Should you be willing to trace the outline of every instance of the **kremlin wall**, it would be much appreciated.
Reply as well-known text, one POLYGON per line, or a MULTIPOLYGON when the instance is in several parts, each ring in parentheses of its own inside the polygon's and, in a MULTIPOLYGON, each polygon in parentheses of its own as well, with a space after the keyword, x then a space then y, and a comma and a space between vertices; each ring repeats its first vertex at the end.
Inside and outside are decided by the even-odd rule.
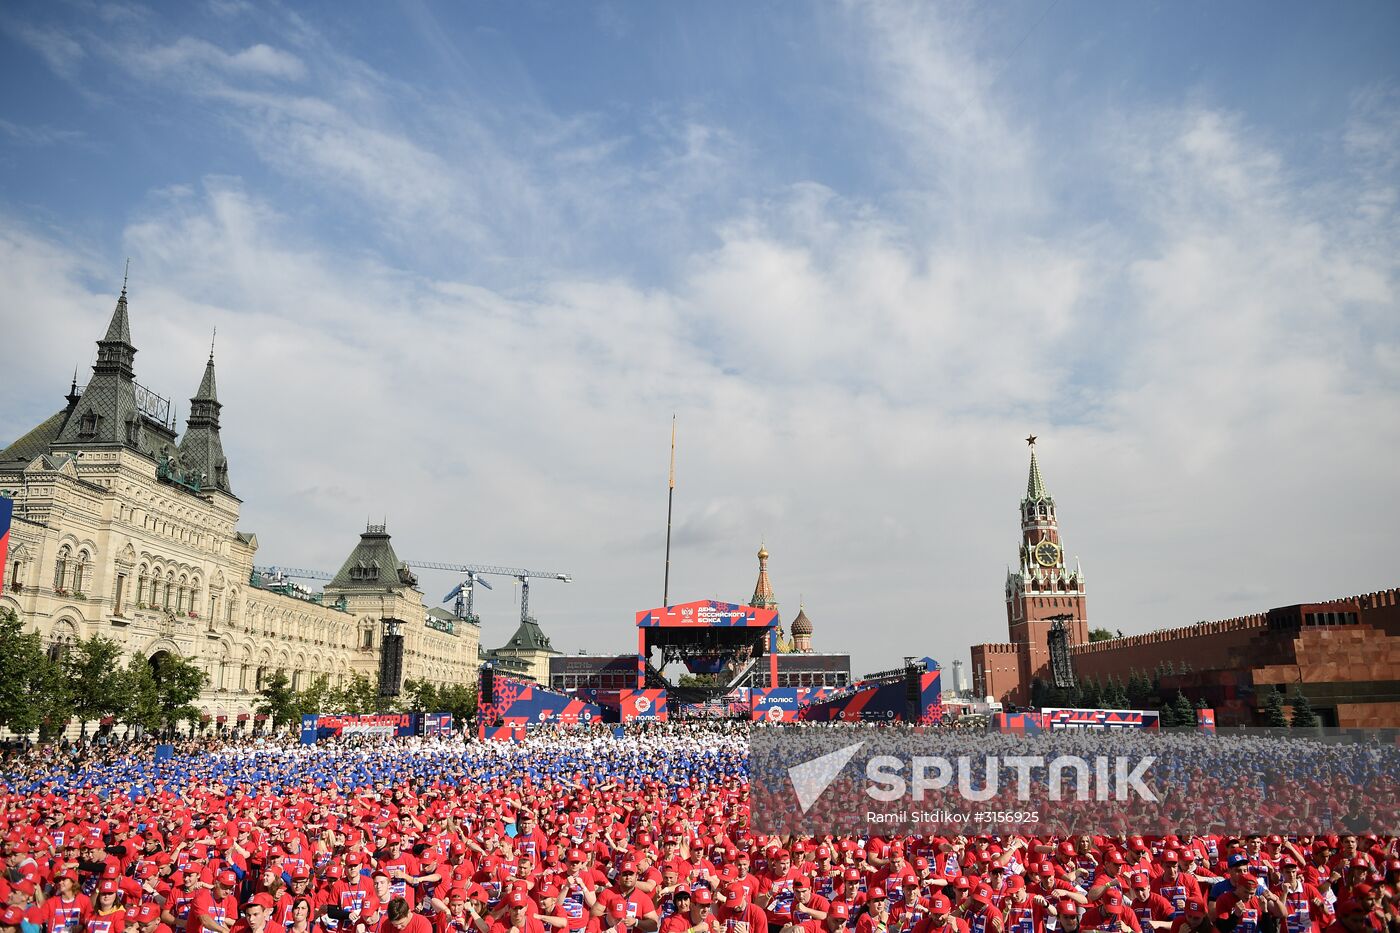
MULTIPOLYGON (((1247 616, 1143 634, 1090 642, 1084 575, 1065 564, 1054 500, 1045 489, 1031 436, 1030 472, 1026 497, 1021 501, 1022 539, 1019 568, 1008 571, 1005 593, 1009 642, 975 645, 970 649, 974 693, 1009 705, 1028 706, 1034 682, 1053 683, 1050 632, 1057 618, 1068 634, 1068 657, 1073 676, 1081 680, 1126 680, 1135 673, 1158 674, 1160 696, 1165 702, 1180 692, 1215 709, 1217 725, 1263 725, 1260 710, 1270 690, 1281 690, 1287 698, 1300 689, 1324 725, 1352 728, 1400 727, 1400 589, 1277 608, 1247 616)), ((1099 626, 1114 628, 1112 619, 1099 626)))

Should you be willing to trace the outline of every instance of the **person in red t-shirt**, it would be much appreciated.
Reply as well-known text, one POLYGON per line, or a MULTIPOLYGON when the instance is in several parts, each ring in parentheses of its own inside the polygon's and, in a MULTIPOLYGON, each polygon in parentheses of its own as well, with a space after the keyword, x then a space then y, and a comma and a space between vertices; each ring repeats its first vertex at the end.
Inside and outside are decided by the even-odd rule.
POLYGON ((890 927, 888 899, 884 890, 878 887, 872 887, 867 891, 866 910, 858 919, 855 927, 856 933, 887 933, 890 927))
POLYGON ((91 912, 86 917, 84 923, 85 933, 123 933, 126 918, 124 909, 118 902, 120 894, 120 886, 116 878, 105 878, 99 884, 91 912))
POLYGON ((128 909, 127 928, 129 933, 171 933, 171 928, 162 922, 160 908, 153 902, 145 902, 128 909))
MULTIPOLYGON (((405 899, 395 896, 389 902, 384 912, 385 916, 378 927, 378 933, 433 933, 431 923, 423 915, 414 913, 405 899)), ((540 933, 539 929, 527 930, 522 927, 520 933, 540 933)), ((504 929, 508 931, 513 927, 508 926, 504 929)))
POLYGON ((1299 862, 1291 855, 1284 855, 1279 862, 1280 882, 1270 890, 1283 901, 1286 917, 1286 933, 1320 933, 1326 913, 1325 899, 1317 887, 1302 879, 1299 862))
POLYGON ((952 913, 953 906, 951 900, 943 894, 939 893, 930 896, 927 901, 928 913, 914 933, 970 933, 965 920, 952 913))
POLYGON ((1256 877, 1250 873, 1238 872, 1233 877, 1234 887, 1215 900, 1215 924, 1220 933, 1257 933, 1263 916, 1266 911, 1280 920, 1285 920, 1285 909, 1282 901, 1267 889, 1258 894, 1256 877))
POLYGON ((1131 877, 1129 890, 1124 902, 1125 909, 1132 912, 1137 920, 1139 929, 1146 933, 1153 930, 1170 930, 1175 912, 1173 904, 1160 895, 1152 891, 1150 876, 1144 872, 1136 872, 1131 877))
POLYGON ((658 929, 660 921, 650 897, 636 887, 638 865, 633 859, 625 859, 619 866, 615 887, 604 891, 597 897, 593 912, 596 916, 600 916, 615 903, 622 903, 624 907, 624 925, 641 933, 653 933, 658 929))
POLYGON ((207 930, 211 933, 230 933, 238 917, 238 902, 231 892, 237 884, 237 874, 230 870, 224 870, 216 873, 213 889, 199 889, 189 909, 185 933, 200 933, 207 930))
POLYGON ((45 901, 41 907, 37 908, 39 920, 49 933, 76 933, 82 926, 91 910, 91 903, 87 897, 79 892, 77 872, 67 871, 57 878, 55 894, 45 901))
MULTIPOLYGON (((672 892, 671 897, 672 912, 663 918, 658 933, 690 933, 697 924, 697 919, 693 917, 693 909, 696 905, 692 893, 683 886, 672 892)), ((705 894, 709 896, 709 890, 705 888, 700 888, 705 894)))
POLYGON ((1370 933, 1374 928, 1365 905, 1356 899, 1346 899, 1337 904, 1336 919, 1324 929, 1324 933, 1370 933))
POLYGON ((1006 894, 1001 907, 1005 929, 1009 933, 1044 933, 1044 900, 1037 902, 1032 899, 1022 876, 1014 875, 1006 881, 1006 894))
POLYGON ((992 904, 993 894, 991 888, 985 885, 978 885, 972 892, 965 918, 971 933, 1002 933, 1004 926, 1004 919, 1001 911, 992 904))
POLYGON ((284 928, 273 919, 275 904, 272 895, 266 892, 259 892, 245 904, 242 918, 234 925, 234 933, 285 933, 284 928))
POLYGON ((1187 899, 1183 907, 1181 915, 1175 918, 1169 933, 1214 933, 1214 924, 1204 899, 1199 897, 1192 897, 1187 899))
POLYGON ((737 881, 729 884, 724 891, 724 904, 713 912, 719 928, 715 933, 768 933, 768 925, 767 916, 763 910, 749 900, 748 887, 737 881))

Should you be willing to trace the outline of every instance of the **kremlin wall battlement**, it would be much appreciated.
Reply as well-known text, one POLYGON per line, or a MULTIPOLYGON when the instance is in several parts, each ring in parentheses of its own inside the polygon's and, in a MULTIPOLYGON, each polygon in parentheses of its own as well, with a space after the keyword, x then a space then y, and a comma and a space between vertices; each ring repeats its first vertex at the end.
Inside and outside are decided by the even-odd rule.
POLYGON ((1042 476, 1032 435, 1028 488, 1020 504, 1022 539, 1018 563, 1008 570, 1005 591, 1009 642, 973 645, 970 654, 975 693, 1018 706, 1030 705, 1033 684, 1052 682, 1050 640, 1054 626, 1061 625, 1068 636, 1069 663, 1077 679, 1126 682, 1134 673, 1156 677, 1163 702, 1182 693, 1215 709, 1219 725, 1262 725, 1261 709, 1272 691, 1301 692, 1326 724, 1349 728, 1400 727, 1400 587, 1353 596, 1280 607, 1263 612, 1090 643, 1084 579, 1076 560, 1072 574, 1075 594, 1045 593, 1041 578, 1071 579, 1058 524, 1058 510, 1042 476))

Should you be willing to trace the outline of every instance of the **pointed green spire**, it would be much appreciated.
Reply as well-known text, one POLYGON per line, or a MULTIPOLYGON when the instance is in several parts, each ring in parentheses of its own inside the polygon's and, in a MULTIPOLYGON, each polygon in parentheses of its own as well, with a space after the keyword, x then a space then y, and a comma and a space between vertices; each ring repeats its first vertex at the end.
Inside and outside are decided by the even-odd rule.
POLYGON ((1044 483, 1040 472, 1035 452, 1035 444, 1037 439, 1036 435, 1029 435, 1026 440, 1030 448, 1030 463, 1026 498, 1031 501, 1048 498, 1044 483))
POLYGON ((1045 486, 1038 465, 1034 449, 1031 452, 1027 492, 1027 498, 1034 500, 1046 497, 1045 486))
POLYGON ((211 352, 200 384, 195 397, 192 398, 192 402, 204 401, 209 402, 218 402, 217 398, 214 360, 211 352))
POLYGON ((126 290, 124 286, 111 319, 105 336, 102 342, 113 344, 124 344, 129 346, 131 342, 128 317, 126 290))

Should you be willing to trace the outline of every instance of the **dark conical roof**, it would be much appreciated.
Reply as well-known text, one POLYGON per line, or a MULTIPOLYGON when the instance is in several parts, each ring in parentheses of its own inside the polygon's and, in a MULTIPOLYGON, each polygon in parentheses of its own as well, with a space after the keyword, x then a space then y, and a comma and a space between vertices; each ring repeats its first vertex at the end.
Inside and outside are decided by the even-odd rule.
POLYGON ((191 401, 205 401, 218 402, 217 397, 214 360, 212 352, 206 365, 203 377, 198 388, 197 392, 191 401))
POLYGON ((126 290, 124 286, 121 292, 104 338, 102 342, 109 343, 120 343, 130 345, 131 343, 128 315, 126 290))
POLYGON ((346 560, 331 582, 325 586, 327 590, 363 588, 397 588, 407 585, 406 579, 412 579, 407 567, 400 562, 390 542, 390 537, 384 525, 369 525, 361 537, 359 543, 346 560))
POLYGON ((811 636, 813 632, 812 624, 805 612, 805 608, 800 607, 798 614, 791 624, 791 632, 794 636, 801 635, 811 636))

